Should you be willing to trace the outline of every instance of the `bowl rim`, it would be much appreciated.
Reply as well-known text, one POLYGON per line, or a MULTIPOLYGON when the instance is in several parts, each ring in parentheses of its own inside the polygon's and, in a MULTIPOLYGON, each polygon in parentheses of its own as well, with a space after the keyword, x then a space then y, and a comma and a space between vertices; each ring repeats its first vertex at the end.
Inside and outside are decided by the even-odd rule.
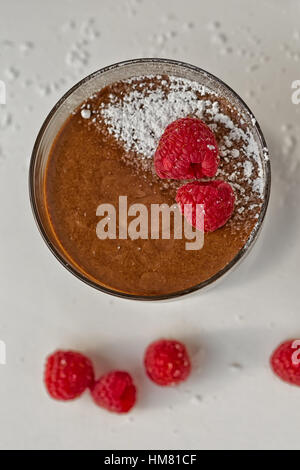
POLYGON ((139 295, 118 291, 108 287, 98 284, 78 271, 65 260, 56 248, 51 242, 48 237, 39 214, 38 207, 35 199, 34 188, 35 165, 41 140, 53 116, 60 107, 72 93, 94 77, 115 69, 135 64, 145 64, 154 63, 172 65, 181 67, 204 74, 209 78, 229 90, 242 105, 249 114, 255 120, 254 124, 263 148, 269 154, 267 144, 261 128, 252 111, 242 98, 229 86, 221 79, 201 68, 182 61, 163 58, 135 58, 137 59, 124 60, 102 68, 90 74, 71 87, 57 102, 53 107, 45 119, 40 129, 34 144, 31 156, 29 171, 29 194, 30 202, 34 218, 40 233, 44 241, 52 253, 63 266, 76 277, 91 287, 99 291, 118 297, 132 300, 153 301, 173 299, 201 290, 210 286, 215 283, 226 275, 244 259, 254 245, 261 230, 266 214, 269 203, 271 187, 271 167, 270 158, 265 160, 265 184, 262 208, 258 220, 244 245, 230 262, 222 269, 207 280, 183 290, 173 292, 168 294, 156 295, 139 295))

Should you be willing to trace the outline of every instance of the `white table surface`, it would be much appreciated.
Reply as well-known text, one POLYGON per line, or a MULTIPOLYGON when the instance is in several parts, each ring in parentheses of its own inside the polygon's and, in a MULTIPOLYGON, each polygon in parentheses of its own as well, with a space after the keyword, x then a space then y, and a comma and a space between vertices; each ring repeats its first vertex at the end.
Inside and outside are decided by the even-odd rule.
POLYGON ((299 143, 300 107, 291 103, 291 83, 300 77, 300 2, 296 0, 220 0, 212 2, 196 0, 93 0, 11 1, 0 0, 0 78, 7 84, 7 104, 0 106, 0 338, 7 345, 7 365, 0 365, 0 448, 98 449, 299 448, 300 389, 286 385, 273 376, 268 366, 269 354, 278 343, 290 337, 300 337, 299 302, 300 220, 299 213, 300 147, 299 143), (167 303, 144 303, 122 300, 100 293, 83 284, 65 270, 47 249, 34 223, 29 202, 27 180, 30 155, 38 130, 51 107, 75 82, 101 67, 126 59, 152 56, 179 59, 199 66, 222 78, 246 100, 262 126, 271 151, 273 174, 272 196, 265 227, 253 251, 240 267, 216 287, 208 291, 167 303), (139 388, 139 403, 130 415, 114 415, 95 407, 88 395, 71 403, 57 403, 47 396, 42 381, 44 357, 58 347, 78 349, 90 354, 97 363, 98 374, 113 368, 125 368, 133 373, 139 388), (144 376, 141 360, 145 346, 151 341, 164 336, 182 339, 191 347, 195 370, 188 381, 178 388, 162 389, 150 383, 144 376))

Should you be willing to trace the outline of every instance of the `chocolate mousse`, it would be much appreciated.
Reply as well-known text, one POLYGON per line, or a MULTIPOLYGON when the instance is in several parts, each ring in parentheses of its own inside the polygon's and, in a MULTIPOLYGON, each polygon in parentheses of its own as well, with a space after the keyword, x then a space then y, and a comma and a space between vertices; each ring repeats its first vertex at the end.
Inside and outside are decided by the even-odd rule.
MULTIPOLYGON (((259 218, 263 202, 265 181, 263 168, 258 148, 244 117, 226 98, 196 82, 172 76, 148 75, 117 82, 105 87, 84 101, 80 107, 74 111, 63 125, 55 140, 48 159, 45 183, 45 200, 51 228, 65 255, 76 268, 89 279, 116 292, 144 296, 166 295, 186 290, 208 280, 223 269, 232 261, 247 242, 259 218), (100 218, 97 209, 101 204, 110 204, 118 209, 121 196, 127 196, 128 207, 133 204, 144 204, 151 211, 151 204, 165 204, 172 206, 175 202, 177 188, 188 181, 160 179, 155 172, 153 158, 159 140, 167 125, 177 119, 188 116, 199 118, 205 122, 214 133, 218 144, 220 161, 216 178, 229 182, 235 192, 235 206, 233 215, 227 223, 216 231, 204 234, 204 242, 201 249, 186 249, 186 238, 174 239, 173 228, 169 239, 151 238, 150 229, 148 237, 134 239, 121 237, 101 239, 97 235, 97 228, 100 218)), ((120 219, 116 219, 116 235, 120 230, 120 219)), ((128 224, 134 218, 128 215, 128 224)))

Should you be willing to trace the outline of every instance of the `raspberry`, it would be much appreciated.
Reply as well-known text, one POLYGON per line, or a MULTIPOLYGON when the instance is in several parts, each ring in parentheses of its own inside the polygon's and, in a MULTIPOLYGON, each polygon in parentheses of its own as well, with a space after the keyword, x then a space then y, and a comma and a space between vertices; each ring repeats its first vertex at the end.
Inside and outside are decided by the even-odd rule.
POLYGON ((136 401, 136 389, 131 376, 127 372, 119 371, 113 371, 105 375, 95 382, 94 386, 91 391, 93 399, 96 404, 110 411, 118 413, 126 413, 133 407, 136 401))
POLYGON ((167 126, 159 142, 154 158, 154 162, 157 175, 161 178, 184 179, 190 179, 215 176, 219 163, 217 142, 213 133, 206 124, 199 119, 187 117, 176 120, 167 126))
POLYGON ((281 344, 273 353, 270 360, 270 364, 272 369, 274 373, 284 381, 295 385, 300 386, 300 340, 290 340, 281 344))
POLYGON ((223 226, 229 219, 233 213, 235 198, 233 190, 229 183, 219 180, 208 182, 194 182, 186 184, 178 189, 176 197, 176 202, 189 223, 200 231, 208 232, 212 232, 223 226), (203 205, 198 214, 196 205, 203 205))
POLYGON ((50 395, 57 400, 71 400, 77 398, 85 391, 87 387, 91 387, 93 383, 94 377, 93 367, 91 361, 85 356, 78 352, 70 351, 65 351, 59 350, 50 355, 47 359, 44 377, 46 387, 50 395))
POLYGON ((144 362, 147 374, 152 381, 159 385, 164 386, 174 385, 186 380, 186 379, 190 373, 191 367, 190 359, 187 351, 185 345, 178 341, 172 340, 161 339, 149 345, 145 353, 144 362))

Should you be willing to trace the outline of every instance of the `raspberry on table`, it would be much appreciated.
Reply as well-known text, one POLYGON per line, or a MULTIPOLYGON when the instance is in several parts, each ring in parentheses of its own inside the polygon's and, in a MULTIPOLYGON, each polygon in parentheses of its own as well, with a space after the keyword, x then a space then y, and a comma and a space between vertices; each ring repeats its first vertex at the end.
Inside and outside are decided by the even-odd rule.
POLYGON ((94 376, 93 365, 89 358, 78 352, 59 350, 52 354, 47 358, 44 376, 44 381, 47 389, 51 397, 58 400, 71 400, 78 397, 89 387, 93 386, 94 376))
POLYGON ((122 371, 113 371, 99 378, 95 383, 91 391, 94 402, 99 406, 104 408, 112 412, 121 413, 125 413, 131 410, 136 401, 136 396, 137 392, 131 376, 129 373, 122 371))
POLYGON ((144 362, 147 374, 152 381, 161 386, 166 386, 175 385, 187 379, 191 370, 191 362, 186 348, 184 344, 178 341, 174 340, 161 339, 161 340, 156 341, 149 345, 145 353, 144 362))
POLYGON ((219 180, 207 182, 194 182, 184 185, 177 190, 176 200, 181 211, 185 216, 188 222, 194 227, 203 232, 212 232, 223 226, 230 218, 234 209, 235 197, 234 192, 229 183, 219 180), (197 212, 197 205, 202 206, 197 212))
POLYGON ((300 340, 288 340, 279 345, 273 353, 270 359, 270 364, 273 371, 278 377, 284 381, 295 385, 300 386, 300 340))
POLYGON ((156 173, 160 178, 183 179, 191 179, 215 176, 217 171, 219 162, 217 141, 214 134, 204 122, 197 118, 186 117, 177 120, 168 125, 160 139, 154 158, 154 162, 156 173))

